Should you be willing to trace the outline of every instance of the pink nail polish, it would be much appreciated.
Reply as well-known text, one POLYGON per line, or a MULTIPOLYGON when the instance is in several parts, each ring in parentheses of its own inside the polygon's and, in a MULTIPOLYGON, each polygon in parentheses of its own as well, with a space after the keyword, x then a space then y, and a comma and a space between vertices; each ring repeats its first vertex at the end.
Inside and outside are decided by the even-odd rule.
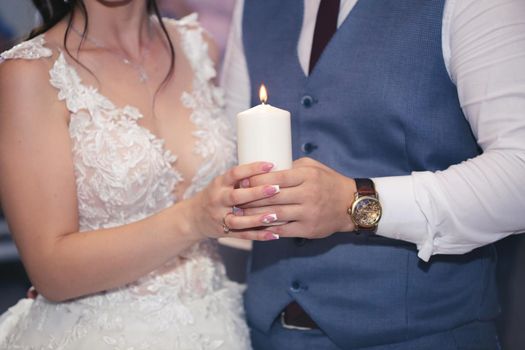
POLYGON ((280 238, 280 236, 271 232, 269 232, 264 235, 264 239, 268 241, 271 240, 276 240, 280 238))
POLYGON ((279 185, 272 185, 270 186, 265 186, 265 188, 263 190, 264 194, 269 196, 280 192, 280 188, 279 185))
POLYGON ((246 188, 250 187, 250 183, 249 179, 243 179, 240 183, 240 187, 242 188, 246 188))
POLYGON ((264 163, 262 167, 262 170, 265 171, 270 171, 272 168, 273 170, 274 164, 272 163, 264 163))
POLYGON ((269 214, 264 216, 261 221, 264 224, 269 224, 273 222, 277 221, 277 216, 274 212, 273 214, 269 214))

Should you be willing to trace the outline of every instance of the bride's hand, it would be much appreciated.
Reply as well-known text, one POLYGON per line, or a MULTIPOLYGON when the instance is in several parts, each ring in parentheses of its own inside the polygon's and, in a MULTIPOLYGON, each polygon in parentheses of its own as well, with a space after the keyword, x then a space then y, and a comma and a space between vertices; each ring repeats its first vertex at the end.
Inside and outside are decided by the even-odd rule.
POLYGON ((190 221, 193 228, 204 237, 218 238, 227 236, 251 240, 269 240, 278 239, 277 235, 264 229, 263 225, 267 225, 273 221, 275 214, 269 212, 255 215, 235 216, 233 212, 237 206, 273 196, 279 192, 279 186, 265 185, 247 188, 238 188, 239 182, 250 177, 270 172, 274 165, 266 162, 256 162, 249 164, 233 167, 224 174, 215 178, 204 190, 188 200, 190 221))

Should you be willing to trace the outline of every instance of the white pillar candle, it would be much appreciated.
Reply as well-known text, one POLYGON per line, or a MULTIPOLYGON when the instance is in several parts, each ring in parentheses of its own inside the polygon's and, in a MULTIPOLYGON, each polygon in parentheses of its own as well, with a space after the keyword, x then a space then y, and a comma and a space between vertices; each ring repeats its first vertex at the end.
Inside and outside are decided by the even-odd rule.
POLYGON ((238 155, 239 164, 244 164, 259 161, 266 161, 274 164, 273 170, 281 170, 290 169, 292 165, 292 152, 290 112, 270 105, 266 104, 267 98, 266 88, 262 84, 259 92, 261 104, 237 114, 237 133, 238 155))

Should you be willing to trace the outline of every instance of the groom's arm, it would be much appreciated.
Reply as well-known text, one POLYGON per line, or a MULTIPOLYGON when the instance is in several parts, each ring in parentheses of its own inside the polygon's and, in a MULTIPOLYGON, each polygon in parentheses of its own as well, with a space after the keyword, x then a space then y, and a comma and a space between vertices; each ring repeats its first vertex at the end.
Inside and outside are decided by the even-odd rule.
POLYGON ((521 15, 525 12, 525 3, 520 0, 505 1, 449 0, 447 4, 448 18, 442 23, 449 34, 443 38, 443 52, 449 73, 458 90, 458 98, 466 118, 479 145, 483 150, 483 154, 442 171, 434 172, 414 172, 411 176, 382 178, 375 179, 376 188, 383 201, 384 215, 378 229, 379 235, 411 242, 417 244, 420 258, 426 260, 433 254, 462 254, 510 235, 525 231, 525 221, 522 216, 525 209, 525 93, 525 42, 523 35, 525 28, 521 15), (407 201, 401 193, 412 193, 415 199, 407 201), (418 212, 418 216, 406 215, 408 210, 418 212), (414 219, 420 219, 407 222, 407 218, 414 219))

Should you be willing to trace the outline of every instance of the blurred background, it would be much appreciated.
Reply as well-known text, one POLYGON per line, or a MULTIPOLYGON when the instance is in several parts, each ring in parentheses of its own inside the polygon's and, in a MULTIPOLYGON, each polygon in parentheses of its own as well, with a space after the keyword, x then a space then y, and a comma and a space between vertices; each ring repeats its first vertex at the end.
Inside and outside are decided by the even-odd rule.
MULTIPOLYGON (((498 243, 497 247, 499 255, 498 278, 500 289, 502 312, 498 322, 498 326, 504 350, 525 350, 525 236, 512 236, 498 243)), ((199 18, 202 24, 216 41, 223 53, 229 30, 231 16, 235 0, 159 0, 158 3, 164 15, 169 17, 178 18, 193 12, 199 13, 199 18)), ((25 295, 30 285, 10 237, 8 228, 0 209, 0 314, 25 295)), ((0 0, 0 53, 24 38, 32 28, 38 24, 39 18, 30 0, 0 0)), ((245 264, 248 252, 221 245, 220 251, 225 261, 230 278, 240 282, 244 282, 245 264)))

